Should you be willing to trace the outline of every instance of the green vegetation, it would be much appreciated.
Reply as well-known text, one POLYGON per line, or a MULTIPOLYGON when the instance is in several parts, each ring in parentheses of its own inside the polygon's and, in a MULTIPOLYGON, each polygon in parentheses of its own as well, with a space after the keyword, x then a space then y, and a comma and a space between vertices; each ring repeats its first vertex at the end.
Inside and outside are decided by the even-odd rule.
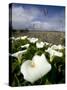
MULTIPOLYGON (((19 51, 21 51, 24 49, 21 49, 21 46, 29 43, 30 45, 27 49, 27 51, 23 53, 19 63, 18 58, 10 56, 10 62, 9 60, 10 64, 10 68, 9 73, 10 71, 10 78, 9 76, 10 80, 10 86, 24 86, 37 85, 41 85, 54 84, 58 84, 65 83, 65 48, 59 51, 63 53, 63 56, 61 57, 55 56, 52 61, 51 63, 50 60, 50 54, 44 51, 46 50, 50 47, 52 46, 50 45, 44 45, 44 47, 42 48, 37 48, 36 45, 36 41, 34 44, 30 43, 28 39, 23 40, 19 39, 20 40, 10 40, 11 43, 12 41, 12 46, 10 52, 11 54, 15 53, 19 51), (32 84, 24 79, 23 75, 20 71, 21 65, 27 60, 32 60, 33 56, 37 54, 37 55, 41 55, 43 52, 46 57, 49 63, 51 64, 52 68, 50 72, 49 72, 44 76, 38 80, 36 81, 32 84)), ((62 41, 63 41, 63 45, 62 43, 63 46, 65 42, 64 41, 65 40, 60 41, 61 42, 58 42, 60 38, 59 39, 59 35, 62 36, 63 36, 65 35, 61 33, 57 34, 58 32, 55 33, 55 35, 53 31, 53 36, 54 38, 53 39, 51 38, 50 37, 52 37, 51 31, 50 34, 48 32, 44 33, 40 33, 36 32, 34 35, 34 31, 32 35, 31 33, 33 32, 29 32, 25 33, 28 34, 28 38, 30 36, 35 37, 33 36, 38 37, 39 34, 39 38, 42 37, 42 38, 40 39, 44 41, 44 37, 45 39, 47 38, 46 42, 47 40, 48 42, 48 38, 46 37, 49 37, 49 40, 50 43, 51 41, 50 39, 54 40, 52 42, 56 44, 59 44, 60 43, 61 45, 62 41), (57 38, 54 37, 54 35, 57 37, 57 38)), ((15 33, 14 34, 15 36, 15 33)), ((24 36, 24 33, 23 34, 24 36)))

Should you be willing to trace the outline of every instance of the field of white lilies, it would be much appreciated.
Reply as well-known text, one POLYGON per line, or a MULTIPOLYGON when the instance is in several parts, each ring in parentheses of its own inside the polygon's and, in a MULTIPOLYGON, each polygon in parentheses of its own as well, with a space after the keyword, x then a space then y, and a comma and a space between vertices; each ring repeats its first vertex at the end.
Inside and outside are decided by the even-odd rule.
POLYGON ((9 40, 10 44, 9 57, 10 58, 9 62, 10 66, 8 67, 10 68, 9 71, 10 76, 9 78, 10 80, 9 84, 12 86, 22 86, 39 85, 56 84, 66 83, 65 82, 65 46, 64 46, 60 44, 59 45, 55 45, 51 43, 45 42, 37 38, 25 36, 20 36, 22 37, 10 37, 10 42, 9 40))

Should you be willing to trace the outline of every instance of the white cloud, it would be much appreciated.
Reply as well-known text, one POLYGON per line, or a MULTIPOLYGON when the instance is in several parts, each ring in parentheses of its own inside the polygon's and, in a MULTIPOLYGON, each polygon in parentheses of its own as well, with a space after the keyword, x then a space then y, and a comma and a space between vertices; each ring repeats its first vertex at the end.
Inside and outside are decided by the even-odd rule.
POLYGON ((17 28, 23 29, 21 28, 26 27, 31 24, 32 20, 34 20, 40 13, 40 11, 36 8, 30 8, 29 10, 25 9, 22 7, 21 6, 17 7, 13 6, 12 9, 12 24, 13 28, 19 29, 17 28))
POLYGON ((35 30, 52 30, 53 28, 53 31, 56 26, 53 24, 49 22, 45 22, 44 20, 44 22, 36 21, 34 22, 32 22, 32 28, 35 30))
POLYGON ((28 15, 28 13, 21 7, 13 7, 12 12, 12 23, 13 27, 17 29, 18 28, 23 28, 24 23, 26 26, 33 18, 33 16, 28 15))
POLYGON ((49 17, 47 16, 45 17, 43 12, 39 9, 35 7, 26 8, 19 6, 13 6, 12 9, 12 25, 14 29, 22 29, 27 28, 31 30, 55 30, 64 31, 65 28, 63 27, 65 27, 64 22, 64 18, 60 17, 60 15, 53 15, 53 17, 49 17), (39 19, 43 19, 43 21, 41 20, 39 19))

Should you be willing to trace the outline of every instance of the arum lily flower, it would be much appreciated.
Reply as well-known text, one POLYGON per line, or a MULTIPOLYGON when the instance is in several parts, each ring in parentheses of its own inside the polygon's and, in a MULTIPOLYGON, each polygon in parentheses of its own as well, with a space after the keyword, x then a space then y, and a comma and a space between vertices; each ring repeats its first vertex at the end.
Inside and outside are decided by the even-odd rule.
POLYGON ((21 66, 21 72, 23 75, 25 80, 29 81, 29 82, 33 83, 48 73, 51 69, 51 64, 49 64, 44 54, 40 55, 42 56, 36 55, 31 59, 33 60, 26 60, 21 66))
POLYGON ((38 40, 38 38, 29 38, 27 39, 31 42, 29 43, 36 43, 38 40))
POLYGON ((52 49, 53 48, 49 48, 46 50, 44 51, 47 52, 50 54, 50 61, 52 62, 54 56, 62 57, 63 55, 63 53, 52 49))
POLYGON ((59 50, 64 49, 64 46, 60 45, 54 45, 52 46, 51 47, 51 48, 57 50, 58 49, 59 50))
POLYGON ((23 53, 27 51, 28 50, 22 50, 24 51, 19 51, 15 53, 14 53, 10 56, 16 57, 20 63, 20 60, 22 56, 23 53))
POLYGON ((15 37, 10 37, 10 39, 15 40, 15 37))
POLYGON ((49 43, 48 42, 44 42, 45 45, 49 45, 49 43))
POLYGON ((20 37, 22 40, 24 40, 28 37, 27 36, 24 36, 20 37))
POLYGON ((28 37, 26 36, 21 36, 23 37, 18 37, 14 39, 16 40, 20 40, 20 39, 24 40, 28 37))
POLYGON ((28 48, 30 44, 24 44, 26 45, 22 45, 21 48, 28 48))
POLYGON ((19 37, 15 38, 15 40, 20 40, 21 38, 22 37, 19 37))
POLYGON ((37 48, 43 48, 44 46, 44 42, 37 42, 36 45, 37 48))

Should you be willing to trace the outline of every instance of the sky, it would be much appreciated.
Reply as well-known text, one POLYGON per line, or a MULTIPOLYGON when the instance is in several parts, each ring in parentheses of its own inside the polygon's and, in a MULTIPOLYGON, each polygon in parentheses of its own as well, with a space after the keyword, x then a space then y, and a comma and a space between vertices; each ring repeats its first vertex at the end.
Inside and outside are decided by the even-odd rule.
POLYGON ((16 30, 23 29, 35 30, 50 31, 65 31, 65 7, 61 6, 54 6, 44 5, 40 5, 26 4, 18 4, 14 3, 16 4, 12 4, 12 25, 13 29, 18 29, 16 30))

